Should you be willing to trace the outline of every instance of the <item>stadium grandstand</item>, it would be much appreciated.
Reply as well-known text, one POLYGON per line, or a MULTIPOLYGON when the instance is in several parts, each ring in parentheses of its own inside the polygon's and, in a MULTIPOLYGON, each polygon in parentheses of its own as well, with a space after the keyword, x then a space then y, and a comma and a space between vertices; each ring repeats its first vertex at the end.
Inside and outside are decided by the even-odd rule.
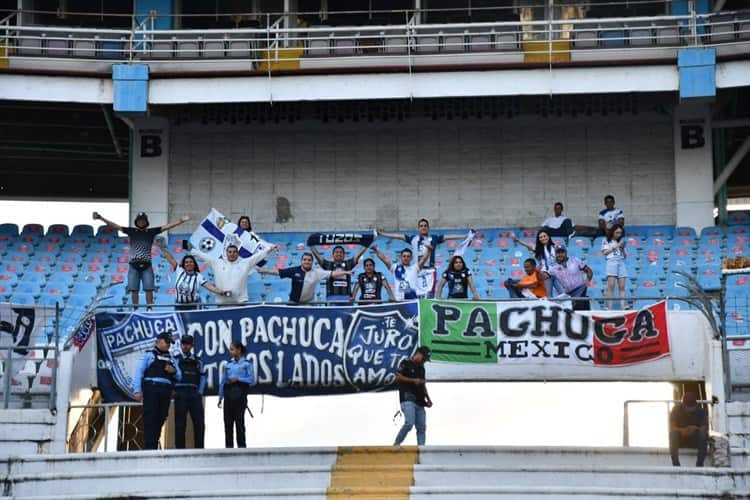
MULTIPOLYGON (((50 214, 42 222, 0 213, 0 498, 372 498, 750 498, 750 3, 744 0, 270 0, 198 2, 150 0, 0 0, 0 196, 2 200, 128 203, 127 221, 102 211, 84 222, 50 214), (227 409, 238 365, 251 367, 241 395, 347 397, 349 402, 398 387, 403 420, 412 421, 408 384, 508 386, 519 382, 602 383, 615 392, 620 382, 672 384, 668 399, 633 398, 622 402, 622 446, 478 443, 422 444, 414 446, 262 447, 219 451, 193 418, 177 422, 179 383, 165 427, 152 428, 154 399, 143 399, 140 383, 173 384, 177 378, 154 376, 161 340, 201 354, 200 406, 215 396, 222 398, 228 448, 234 445, 227 409), (680 451, 683 467, 669 448, 631 445, 632 414, 645 405, 659 407, 651 426, 680 451), (681 444, 680 413, 693 397, 707 419, 681 444), (129 280, 153 269, 153 293, 134 301, 129 280), (207 284, 185 291, 188 255, 207 284), (240 274, 228 250, 233 246, 248 269, 240 274), (161 235, 145 240, 140 220, 161 235), (427 366, 408 379, 404 366, 427 366)), ((487 388, 481 406, 512 412, 513 402, 494 407, 487 388)), ((577 400, 565 406, 586 420, 586 407, 577 400)), ((237 446, 244 446, 244 425, 237 425, 237 446)), ((322 425, 345 427, 331 414, 322 425)), ((423 388, 419 405, 433 405, 423 388)))

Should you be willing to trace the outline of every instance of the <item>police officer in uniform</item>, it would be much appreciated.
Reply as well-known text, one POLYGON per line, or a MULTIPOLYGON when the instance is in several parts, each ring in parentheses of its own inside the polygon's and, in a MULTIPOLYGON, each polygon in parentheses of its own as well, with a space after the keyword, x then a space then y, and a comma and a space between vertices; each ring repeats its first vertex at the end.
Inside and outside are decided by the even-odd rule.
POLYGON ((223 409, 223 413, 225 429, 225 448, 232 448, 234 444, 234 431, 236 428, 237 440, 237 448, 246 448, 246 433, 244 419, 244 413, 247 407, 247 392, 250 385, 255 383, 255 375, 253 364, 242 356, 246 353, 246 347, 238 341, 233 341, 230 345, 230 359, 224 367, 219 390, 219 398, 218 407, 223 409))
POLYGON ((205 430, 204 421, 203 395, 206 382, 206 378, 200 358, 193 353, 194 338, 190 335, 183 335, 181 339, 181 352, 175 356, 182 374, 182 381, 175 383, 175 448, 182 449, 186 447, 185 438, 188 411, 193 422, 194 438, 194 448, 204 448, 204 436, 205 430))
POLYGON ((137 365, 133 378, 134 399, 143 403, 144 439, 144 449, 157 449, 162 427, 167 418, 174 383, 181 380, 181 371, 178 363, 168 350, 173 342, 172 336, 164 331, 157 336, 154 349, 145 353, 137 365))

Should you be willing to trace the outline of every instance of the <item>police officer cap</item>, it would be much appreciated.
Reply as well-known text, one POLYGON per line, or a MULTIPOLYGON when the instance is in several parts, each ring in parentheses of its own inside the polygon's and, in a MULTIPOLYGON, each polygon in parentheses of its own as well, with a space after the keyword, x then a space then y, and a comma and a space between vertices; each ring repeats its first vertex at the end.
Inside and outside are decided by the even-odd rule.
POLYGON ((181 338, 181 343, 184 344, 191 344, 191 346, 194 342, 194 339, 192 335, 183 335, 181 338))
POLYGON ((431 357, 431 349, 426 346, 422 346, 417 349, 418 353, 422 354, 424 360, 426 361, 430 361, 431 357))
POLYGON ((171 334, 170 334, 166 332, 163 332, 159 334, 158 333, 157 340, 162 339, 166 341, 170 344, 174 342, 171 334))

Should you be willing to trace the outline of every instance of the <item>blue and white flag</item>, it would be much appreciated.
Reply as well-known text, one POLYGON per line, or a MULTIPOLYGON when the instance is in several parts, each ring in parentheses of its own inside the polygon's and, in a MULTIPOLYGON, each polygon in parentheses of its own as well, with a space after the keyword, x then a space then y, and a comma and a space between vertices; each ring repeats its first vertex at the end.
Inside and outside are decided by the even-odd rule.
MULTIPOLYGON (((253 232, 245 231, 228 219, 216 209, 212 208, 208 215, 199 225, 191 236, 190 241, 193 247, 198 249, 212 258, 221 258, 224 254, 224 249, 231 244, 238 246, 240 258, 247 258, 259 251, 266 249, 272 245, 259 237, 253 232)), ((261 261, 257 265, 262 267, 267 261, 261 261)))

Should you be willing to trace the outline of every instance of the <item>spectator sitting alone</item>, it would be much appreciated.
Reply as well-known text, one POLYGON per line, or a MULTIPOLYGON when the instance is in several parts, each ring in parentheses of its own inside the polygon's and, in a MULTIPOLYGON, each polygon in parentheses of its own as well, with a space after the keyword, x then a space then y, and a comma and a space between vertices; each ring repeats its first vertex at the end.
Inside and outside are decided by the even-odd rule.
POLYGON ((622 210, 615 207, 615 198, 611 194, 604 197, 605 209, 599 212, 598 221, 599 230, 597 235, 599 236, 606 235, 608 230, 612 228, 612 226, 616 224, 624 227, 625 223, 624 214, 622 210))
POLYGON ((669 444, 672 463, 675 466, 680 466, 678 450, 680 446, 697 447, 697 456, 696 467, 702 467, 707 453, 708 435, 708 426, 707 411, 697 403, 697 396, 695 392, 686 391, 683 395, 682 402, 675 405, 670 414, 669 427, 669 444))
POLYGON ((520 280, 510 279, 506 280, 504 284, 509 293, 511 298, 544 298, 548 296, 542 272, 537 269, 537 263, 532 257, 524 261, 524 270, 526 274, 520 280))
POLYGON ((563 202, 556 202, 553 208, 554 216, 546 219, 542 225, 542 230, 546 231, 550 236, 570 238, 575 234, 575 227, 571 219, 563 215, 563 202))

